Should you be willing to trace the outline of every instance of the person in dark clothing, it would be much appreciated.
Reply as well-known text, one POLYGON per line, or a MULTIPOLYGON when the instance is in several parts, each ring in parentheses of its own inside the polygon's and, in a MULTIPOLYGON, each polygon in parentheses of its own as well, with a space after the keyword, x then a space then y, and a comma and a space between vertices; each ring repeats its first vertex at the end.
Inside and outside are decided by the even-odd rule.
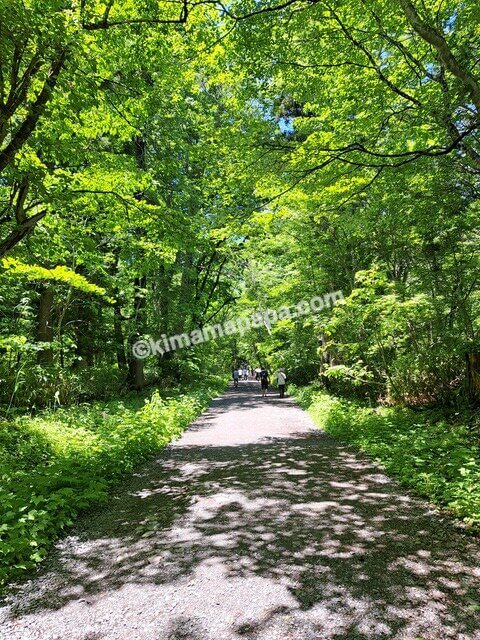
POLYGON ((259 375, 260 379, 261 386, 262 392, 262 397, 266 397, 270 381, 268 371, 264 368, 263 367, 259 375))
POLYGON ((284 398, 285 392, 286 379, 287 377, 283 369, 278 370, 277 379, 277 383, 279 391, 280 398, 284 398))

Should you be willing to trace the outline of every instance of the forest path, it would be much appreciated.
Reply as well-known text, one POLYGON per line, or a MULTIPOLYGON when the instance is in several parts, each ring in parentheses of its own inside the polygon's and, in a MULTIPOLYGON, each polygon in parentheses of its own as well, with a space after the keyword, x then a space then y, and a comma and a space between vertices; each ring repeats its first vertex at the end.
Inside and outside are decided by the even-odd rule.
POLYGON ((434 514, 425 503, 410 497, 368 460, 315 428, 308 415, 287 398, 281 401, 273 394, 262 400, 256 383, 242 382, 238 389, 229 388, 177 441, 125 483, 105 508, 80 521, 73 535, 59 543, 41 575, 21 586, 0 611, 1 640, 250 640, 409 639, 480 639, 480 546, 434 514))

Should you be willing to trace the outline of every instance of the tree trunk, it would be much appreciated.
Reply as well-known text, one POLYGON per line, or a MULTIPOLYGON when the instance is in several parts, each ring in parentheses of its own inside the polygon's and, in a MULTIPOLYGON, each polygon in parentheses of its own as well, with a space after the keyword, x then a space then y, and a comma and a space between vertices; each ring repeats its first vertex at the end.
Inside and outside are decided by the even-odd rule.
POLYGON ((78 304, 77 311, 77 315, 75 325, 76 355, 77 356, 76 367, 82 369, 94 366, 94 355, 95 345, 94 336, 92 311, 87 299, 82 296, 78 304))
MULTIPOLYGON (((147 282, 146 276, 135 277, 134 284, 134 312, 133 316, 134 327, 129 342, 128 365, 127 383, 132 388, 138 390, 142 389, 145 385, 144 368, 144 361, 134 355, 133 348, 136 342, 140 340, 145 331, 144 330, 146 297, 145 292, 147 282)), ((146 170, 146 155, 147 145, 143 136, 137 136, 133 141, 134 151, 137 167, 142 170, 146 170)), ((144 192, 139 192, 135 194, 135 198, 140 201, 144 199, 144 192)))
POLYGON ((119 370, 122 375, 126 375, 128 367, 127 359, 125 351, 125 341, 123 331, 121 309, 120 303, 117 300, 114 305, 114 335, 117 364, 119 370))
POLYGON ((476 353, 468 353, 466 356, 467 376, 468 394, 470 401, 477 403, 480 401, 480 354, 476 353))
POLYGON ((134 285, 135 294, 134 299, 134 330, 131 335, 130 342, 128 377, 128 383, 131 388, 138 390, 142 389, 145 385, 144 368, 144 361, 138 358, 133 355, 133 346, 141 338, 144 333, 144 319, 145 305, 146 301, 145 296, 146 276, 135 278, 134 285))
MULTIPOLYGON (((52 287, 42 288, 40 296, 38 309, 37 322, 37 342, 50 343, 53 341, 53 332, 52 315, 54 296, 54 291, 52 287)), ((46 366, 53 364, 53 350, 47 347, 40 350, 37 355, 37 363, 46 366)))

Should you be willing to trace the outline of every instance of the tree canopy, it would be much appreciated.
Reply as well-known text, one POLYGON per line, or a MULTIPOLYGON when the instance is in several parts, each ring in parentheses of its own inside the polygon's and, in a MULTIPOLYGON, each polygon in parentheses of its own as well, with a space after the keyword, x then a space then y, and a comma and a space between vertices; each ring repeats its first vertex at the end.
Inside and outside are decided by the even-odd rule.
POLYGON ((415 403, 445 401, 464 392, 467 355, 478 352, 478 217, 480 76, 479 71, 480 9, 477 2, 434 1, 290 0, 283 2, 174 2, 1 0, 0 5, 0 249, 1 403, 26 407, 110 395, 160 379, 188 381, 210 368, 226 370, 237 360, 288 367, 298 381, 318 380, 365 395, 415 403), (212 343, 144 360, 133 357, 132 346, 140 339, 179 334, 255 310, 273 309, 336 290, 344 292, 344 303, 310 316, 284 320, 212 343))

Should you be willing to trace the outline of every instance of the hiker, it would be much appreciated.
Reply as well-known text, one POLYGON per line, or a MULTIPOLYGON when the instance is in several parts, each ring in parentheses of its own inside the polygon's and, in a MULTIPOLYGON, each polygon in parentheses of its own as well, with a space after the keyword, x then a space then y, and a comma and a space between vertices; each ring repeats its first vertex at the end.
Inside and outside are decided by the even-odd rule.
POLYGON ((239 376, 239 372, 238 368, 234 368, 233 372, 232 376, 233 374, 234 387, 238 387, 239 376))
POLYGON ((278 372, 277 377, 277 383, 279 391, 280 398, 284 398, 285 392, 285 386, 287 377, 284 371, 284 369, 280 369, 278 372))
POLYGON ((268 372, 265 368, 262 368, 259 375, 261 384, 262 393, 262 397, 265 397, 267 394, 269 383, 270 382, 268 372))

